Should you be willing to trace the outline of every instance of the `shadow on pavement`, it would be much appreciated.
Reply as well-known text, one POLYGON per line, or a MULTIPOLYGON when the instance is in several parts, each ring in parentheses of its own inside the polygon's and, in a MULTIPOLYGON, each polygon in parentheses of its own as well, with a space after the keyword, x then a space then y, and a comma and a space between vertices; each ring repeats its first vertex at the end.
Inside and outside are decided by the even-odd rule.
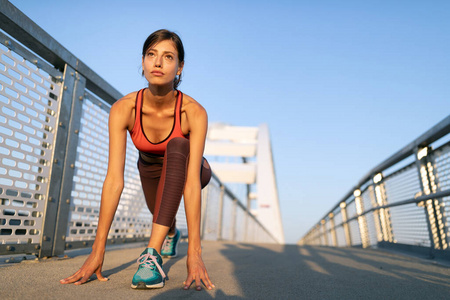
MULTIPOLYGON (((223 282, 223 290, 219 288, 215 293, 214 298, 219 298, 223 295, 240 299, 345 299, 353 298, 376 299, 399 299, 428 298, 445 299, 450 293, 450 269, 418 259, 368 249, 350 248, 302 247, 295 245, 288 245, 223 243, 221 251, 222 257, 222 265, 232 263, 232 273, 227 282, 223 282)), ((217 264, 212 267, 218 268, 217 264)))
MULTIPOLYGON (((108 277, 119 272, 124 270, 132 265, 136 263, 136 260, 132 260, 128 262, 114 268, 105 270, 102 271, 102 275, 105 277, 108 277)), ((96 278, 96 276, 94 275, 95 277, 92 278, 96 278)))

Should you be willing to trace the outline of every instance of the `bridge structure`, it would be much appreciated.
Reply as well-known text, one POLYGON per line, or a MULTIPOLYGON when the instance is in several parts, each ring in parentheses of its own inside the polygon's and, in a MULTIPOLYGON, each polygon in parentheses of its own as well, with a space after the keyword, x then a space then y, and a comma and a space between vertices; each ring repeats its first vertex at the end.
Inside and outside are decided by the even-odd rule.
MULTIPOLYGON (((270 298, 295 299, 391 298, 404 299, 431 297, 444 300, 450 291, 448 261, 448 189, 449 143, 444 141, 449 132, 450 119, 445 119, 407 147, 370 172, 370 176, 355 188, 295 245, 284 245, 269 134, 267 125, 247 128, 216 124, 210 128, 206 151, 215 172, 209 185, 203 192, 201 229, 204 261, 217 288, 211 291, 185 291, 180 288, 186 274, 185 257, 188 243, 181 241, 181 258, 165 261, 163 267, 170 278, 165 288, 155 291, 136 291, 129 288, 130 280, 136 269, 135 261, 149 236, 151 228, 151 216, 145 206, 136 167, 137 154, 128 140, 124 191, 109 235, 103 273, 111 279, 105 283, 94 280, 80 287, 59 284, 59 279, 69 276, 84 262, 95 237, 102 181, 106 173, 108 147, 107 116, 111 105, 122 95, 9 2, 0 0, 0 297, 5 299, 30 297, 78 299, 82 297, 143 298, 168 298, 187 297, 203 299, 219 298, 254 299, 270 298), (433 255, 434 261, 384 251, 383 245, 400 246, 400 250, 420 249, 419 254, 433 255), (388 202, 390 186, 400 178, 410 178, 420 176, 404 184, 396 193, 398 201, 388 202), (235 183, 246 186, 244 196, 240 197, 230 186, 235 183), (412 214, 406 224, 401 227, 402 214, 412 214), (401 162, 407 157, 414 158, 413 164, 401 162), (396 215, 396 207, 408 208, 396 215), (408 240, 398 233, 406 230, 408 240), (361 206, 371 199, 373 206, 361 206)), ((186 235, 183 204, 176 219, 186 235)))

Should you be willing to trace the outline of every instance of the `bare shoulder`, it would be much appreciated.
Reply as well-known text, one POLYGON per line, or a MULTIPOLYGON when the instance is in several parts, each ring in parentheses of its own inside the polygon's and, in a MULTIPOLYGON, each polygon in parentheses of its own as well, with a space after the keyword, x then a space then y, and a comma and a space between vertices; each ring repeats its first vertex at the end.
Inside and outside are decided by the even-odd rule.
POLYGON ((122 113, 127 112, 134 109, 135 107, 135 103, 137 92, 132 92, 121 98, 114 103, 111 108, 111 112, 113 110, 118 112, 122 111, 122 113))
POLYGON ((200 103, 190 96, 185 94, 183 94, 183 104, 182 111, 186 112, 187 116, 192 115, 196 117, 198 117, 202 116, 207 117, 207 113, 205 109, 200 103))
POLYGON ((133 126, 134 122, 135 108, 135 103, 137 92, 132 92, 123 97, 115 102, 112 106, 110 112, 110 120, 114 121, 113 123, 122 128, 126 128, 130 131, 133 126))

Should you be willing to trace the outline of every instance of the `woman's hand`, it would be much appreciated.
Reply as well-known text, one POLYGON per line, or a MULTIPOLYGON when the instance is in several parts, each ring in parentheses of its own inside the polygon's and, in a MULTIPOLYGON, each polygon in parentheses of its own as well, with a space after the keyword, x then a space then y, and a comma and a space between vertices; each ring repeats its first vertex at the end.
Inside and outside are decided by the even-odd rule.
POLYGON ((187 269, 188 273, 187 278, 185 282, 183 282, 185 291, 189 288, 193 281, 195 280, 196 290, 200 291, 202 281, 206 288, 210 290, 215 287, 212 283, 209 277, 205 266, 203 262, 200 254, 188 254, 187 261, 187 269))
POLYGON ((60 280, 60 283, 64 284, 73 283, 76 285, 80 285, 88 281, 91 276, 95 273, 98 280, 103 281, 108 281, 108 279, 102 276, 101 272, 103 263, 104 256, 104 252, 102 253, 98 253, 93 251, 86 260, 82 267, 75 273, 71 276, 64 279, 60 280))

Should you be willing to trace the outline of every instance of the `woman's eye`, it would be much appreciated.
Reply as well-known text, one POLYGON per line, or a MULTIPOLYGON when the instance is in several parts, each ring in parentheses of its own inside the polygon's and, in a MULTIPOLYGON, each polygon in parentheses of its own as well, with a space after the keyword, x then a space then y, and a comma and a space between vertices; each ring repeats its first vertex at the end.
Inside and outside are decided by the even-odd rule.
POLYGON ((169 55, 167 55, 166 58, 170 60, 173 60, 173 56, 169 55))
POLYGON ((154 53, 153 52, 149 52, 148 51, 147 56, 154 56, 154 53))

